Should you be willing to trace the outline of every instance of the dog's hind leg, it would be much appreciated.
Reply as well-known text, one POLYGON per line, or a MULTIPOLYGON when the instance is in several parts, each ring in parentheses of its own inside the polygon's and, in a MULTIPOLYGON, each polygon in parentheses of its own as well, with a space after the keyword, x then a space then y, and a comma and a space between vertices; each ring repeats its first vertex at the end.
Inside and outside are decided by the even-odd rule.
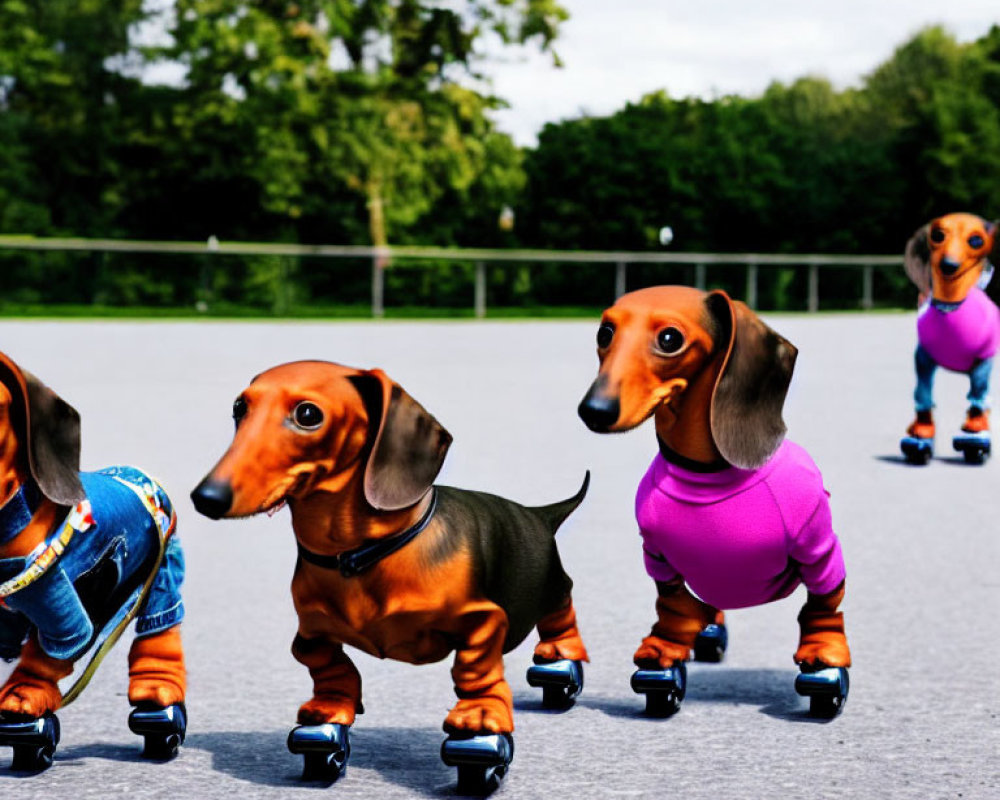
POLYGON ((446 717, 443 727, 448 733, 508 733, 513 731, 513 706, 511 689, 504 677, 502 654, 508 627, 507 614, 498 606, 486 600, 470 605, 463 616, 467 631, 462 644, 457 648, 452 674, 458 701, 446 717))
POLYGON ((590 661, 576 623, 576 617, 571 597, 567 596, 563 607, 546 615, 538 622, 537 627, 540 639, 534 650, 534 659, 536 663, 565 659, 580 661, 590 661))
POLYGON ((326 723, 349 725, 353 724, 356 714, 363 712, 361 700, 361 676, 351 659, 345 654, 341 644, 317 638, 307 639, 297 634, 292 646, 292 656, 308 668, 314 684, 313 698, 300 707, 297 718, 299 725, 320 725, 326 723))
POLYGON ((667 583, 657 582, 658 596, 656 602, 657 621, 634 654, 634 663, 641 668, 666 669, 672 666, 675 661, 687 661, 698 637, 706 626, 717 621, 719 611, 693 596, 687 589, 682 580, 667 583))
POLYGON ((23 647, 18 665, 0 690, 0 713, 23 715, 37 717, 57 710, 62 702, 62 695, 57 682, 72 673, 73 661, 52 658, 45 654, 33 636, 23 647))

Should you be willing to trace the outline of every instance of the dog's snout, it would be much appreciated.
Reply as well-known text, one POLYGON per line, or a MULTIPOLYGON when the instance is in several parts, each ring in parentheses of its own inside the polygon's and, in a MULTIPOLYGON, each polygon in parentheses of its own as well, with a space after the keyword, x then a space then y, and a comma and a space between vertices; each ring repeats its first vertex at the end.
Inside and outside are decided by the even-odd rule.
POLYGON ((620 404, 617 396, 609 394, 595 383, 581 402, 578 408, 578 414, 590 430, 597 432, 607 432, 617 421, 620 414, 620 404))
POLYGON ((941 258, 939 265, 939 268, 943 275, 949 276, 955 274, 960 267, 960 263, 950 257, 946 256, 941 258))
POLYGON ((196 509, 200 513, 212 519, 218 519, 224 516, 232 506, 233 498, 232 486, 228 482, 207 478, 191 492, 191 498, 196 509))

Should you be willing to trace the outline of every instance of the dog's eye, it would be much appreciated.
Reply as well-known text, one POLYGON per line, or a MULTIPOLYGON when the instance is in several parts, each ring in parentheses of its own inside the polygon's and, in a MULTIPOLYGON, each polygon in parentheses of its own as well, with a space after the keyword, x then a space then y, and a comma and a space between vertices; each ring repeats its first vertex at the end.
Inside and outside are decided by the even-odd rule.
POLYGON ((676 327, 667 327, 658 333, 656 339, 657 345, 660 350, 667 354, 673 354, 678 352, 684 345, 684 336, 676 327))
POLYGON ((979 249, 983 247, 985 243, 984 238, 978 234, 974 234, 968 238, 968 242, 969 246, 974 249, 979 249))
POLYGON ((306 429, 317 429, 323 422, 323 414, 320 408, 313 403, 305 401, 298 404, 293 411, 293 420, 297 426, 306 429))
POLYGON ((932 242, 938 243, 942 243, 945 239, 945 232, 941 229, 937 228, 930 231, 930 238, 932 242))
POLYGON ((610 346, 615 332, 614 326, 609 323, 603 323, 599 328, 597 334, 597 343, 599 348, 603 349, 610 346))
POLYGON ((232 415, 235 422, 238 425, 245 416, 247 412, 247 402, 243 397, 239 397, 233 402, 232 415))

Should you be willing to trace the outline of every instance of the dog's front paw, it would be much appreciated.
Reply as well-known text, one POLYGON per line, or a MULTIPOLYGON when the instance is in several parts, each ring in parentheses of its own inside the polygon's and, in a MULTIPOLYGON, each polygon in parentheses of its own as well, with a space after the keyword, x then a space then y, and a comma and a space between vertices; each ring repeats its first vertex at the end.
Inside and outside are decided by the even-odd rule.
POLYGON ((646 636, 633 656, 634 663, 641 668, 657 668, 666 669, 670 667, 677 661, 686 661, 690 654, 690 648, 653 636, 646 636))
POLYGON ((818 642, 814 641, 800 644, 794 656, 795 664, 813 669, 824 667, 849 667, 851 663, 850 653, 846 638, 842 637, 829 636, 827 641, 818 642))
POLYGON ((354 702, 344 697, 314 697, 300 707, 297 717, 298 725, 319 725, 329 723, 341 724, 350 726, 354 723, 356 714, 361 709, 356 709, 354 702))
POLYGON ((0 714, 21 715, 35 718, 40 717, 47 713, 56 711, 60 707, 62 696, 57 684, 39 681, 29 682, 10 682, 0 690, 0 714))
POLYGON ((513 731, 512 704, 508 689, 508 694, 505 698, 501 692, 486 694, 472 698, 464 698, 459 700, 446 718, 443 725, 444 730, 449 733, 509 733, 513 731))

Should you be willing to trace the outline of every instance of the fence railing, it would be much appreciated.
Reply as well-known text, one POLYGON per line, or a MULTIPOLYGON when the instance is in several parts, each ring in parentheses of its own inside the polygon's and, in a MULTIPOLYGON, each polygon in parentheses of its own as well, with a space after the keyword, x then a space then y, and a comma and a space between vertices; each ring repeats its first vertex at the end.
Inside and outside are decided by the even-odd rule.
POLYGON ((226 242, 210 237, 206 242, 156 241, 0 236, 0 250, 70 251, 204 255, 217 256, 273 256, 368 259, 371 264, 371 304, 373 317, 383 317, 385 310, 385 269, 395 261, 451 261, 475 264, 474 291, 474 311, 478 318, 486 315, 487 263, 568 263, 607 264, 615 268, 615 295, 620 296, 627 291, 628 266, 632 264, 662 264, 694 266, 696 287, 703 289, 707 286, 707 268, 713 266, 744 266, 746 279, 745 302, 752 308, 757 308, 759 270, 773 268, 803 269, 807 271, 807 309, 812 313, 819 309, 821 267, 857 268, 861 275, 860 307, 870 309, 873 305, 873 279, 875 267, 901 265, 901 255, 770 254, 619 251, 579 251, 417 247, 386 247, 226 242))

